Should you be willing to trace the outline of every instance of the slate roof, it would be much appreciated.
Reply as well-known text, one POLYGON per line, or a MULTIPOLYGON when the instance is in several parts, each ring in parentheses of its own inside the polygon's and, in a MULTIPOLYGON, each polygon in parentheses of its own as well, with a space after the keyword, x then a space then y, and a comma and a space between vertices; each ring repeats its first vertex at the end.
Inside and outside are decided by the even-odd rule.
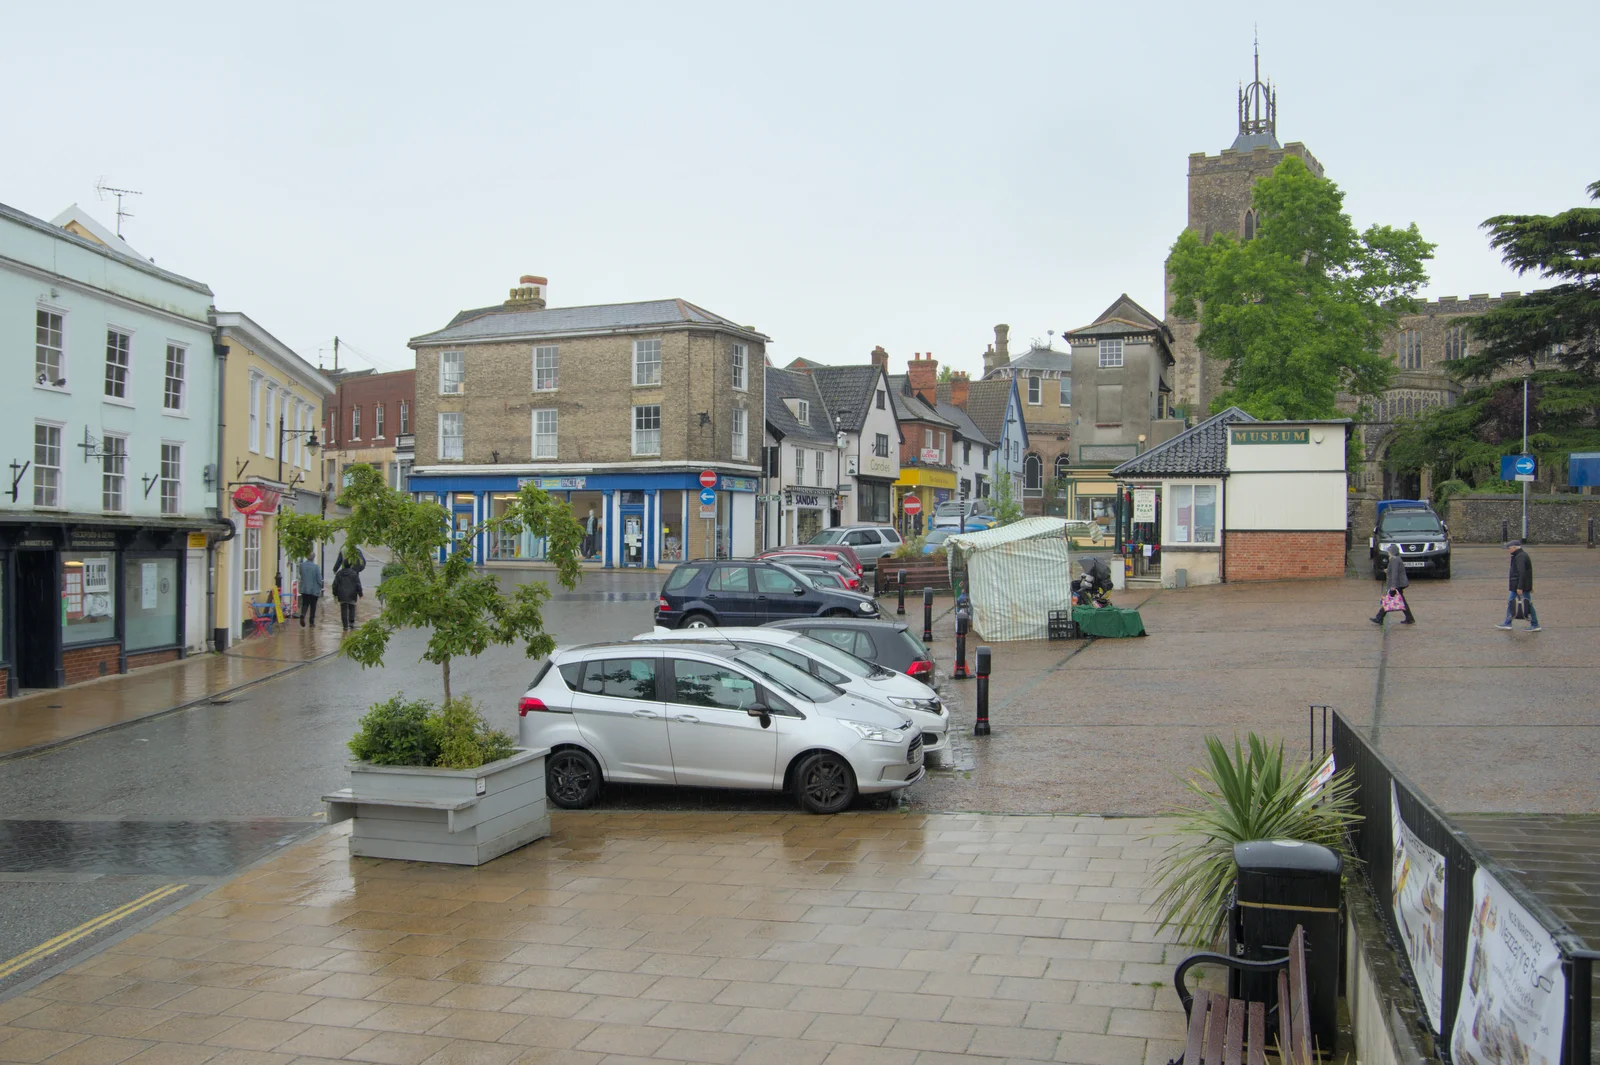
POLYGON ((938 402, 935 409, 943 416, 955 424, 957 433, 965 440, 991 447, 998 447, 998 441, 988 438, 965 411, 950 402, 951 390, 950 382, 937 384, 936 389, 938 402))
POLYGON ((412 338, 410 344, 464 342, 514 337, 554 336, 602 332, 624 329, 702 325, 718 327, 764 341, 769 338, 753 330, 679 298, 644 302, 537 309, 499 306, 458 313, 444 329, 412 338))
POLYGON ((1162 321, 1145 309, 1124 292, 1088 326, 1065 331, 1064 336, 1069 339, 1075 336, 1111 336, 1153 332, 1167 339, 1169 331, 1162 321))
POLYGON ((955 424, 938 413, 936 409, 915 396, 911 393, 907 375, 894 375, 888 377, 889 389, 896 416, 900 421, 916 421, 945 426, 954 429, 955 424))
POLYGON ((1220 476, 1226 474, 1228 426, 1235 423, 1258 421, 1254 417, 1236 407, 1230 407, 1211 418, 1150 449, 1141 455, 1114 468, 1110 475, 1119 478, 1177 476, 1220 476))
POLYGON ((970 382, 966 411, 969 417, 983 435, 997 446, 1003 435, 1007 406, 1015 385, 1012 379, 995 379, 970 382))
POLYGON ((765 371, 766 404, 765 415, 768 428, 776 438, 794 441, 832 444, 836 441, 831 425, 831 414, 814 381, 808 374, 769 367, 765 371), (801 399, 809 401, 811 405, 809 424, 801 425, 792 413, 785 399, 801 399))
MULTIPOLYGON (((205 295, 214 295, 207 284, 167 270, 117 248, 108 243, 102 243, 82 237, 51 223, 0 202, 0 218, 4 218, 43 233, 53 238, 75 244, 84 249, 106 257, 144 273, 182 286, 205 295)), ((71 207, 62 217, 71 212, 71 207)))
POLYGON ((1008 365, 1015 371, 1037 370, 1047 372, 1057 372, 1070 375, 1072 368, 1072 353, 1051 348, 1039 348, 1034 346, 1027 353, 1012 360, 1008 365))
POLYGON ((881 371, 874 365, 834 366, 814 365, 807 373, 815 383, 831 414, 843 414, 842 427, 845 432, 861 432, 881 371))

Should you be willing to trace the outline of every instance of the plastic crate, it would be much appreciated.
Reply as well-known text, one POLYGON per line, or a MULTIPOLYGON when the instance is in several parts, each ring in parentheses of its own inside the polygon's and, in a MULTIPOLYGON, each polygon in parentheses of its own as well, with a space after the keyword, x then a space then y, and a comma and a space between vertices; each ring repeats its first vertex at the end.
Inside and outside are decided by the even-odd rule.
POLYGON ((1078 639, 1078 627, 1072 616, 1072 610, 1066 610, 1051 610, 1048 614, 1048 636, 1050 640, 1065 639, 1078 639))

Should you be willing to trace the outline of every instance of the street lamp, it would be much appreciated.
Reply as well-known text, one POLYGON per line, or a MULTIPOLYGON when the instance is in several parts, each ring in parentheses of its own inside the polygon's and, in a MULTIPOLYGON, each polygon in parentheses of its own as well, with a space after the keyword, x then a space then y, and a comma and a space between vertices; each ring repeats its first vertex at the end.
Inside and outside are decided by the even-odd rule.
MULTIPOLYGON (((277 467, 277 482, 283 484, 283 461, 287 436, 306 435, 306 447, 314 452, 319 446, 315 428, 288 430, 281 414, 278 427, 277 467)), ((277 535, 275 547, 275 595, 281 595, 282 583, 281 560, 282 562, 281 535, 277 535)))

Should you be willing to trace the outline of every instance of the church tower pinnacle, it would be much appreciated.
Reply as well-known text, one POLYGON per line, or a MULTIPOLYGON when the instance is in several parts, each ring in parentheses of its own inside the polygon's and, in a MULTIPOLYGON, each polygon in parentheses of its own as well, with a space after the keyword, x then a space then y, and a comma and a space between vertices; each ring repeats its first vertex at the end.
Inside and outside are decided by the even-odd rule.
POLYGON ((1238 134, 1232 146, 1234 150, 1251 150, 1258 147, 1277 149, 1281 147, 1276 137, 1276 91, 1269 81, 1264 83, 1260 77, 1259 43, 1257 38, 1254 48, 1254 77, 1251 83, 1241 86, 1238 96, 1238 134))

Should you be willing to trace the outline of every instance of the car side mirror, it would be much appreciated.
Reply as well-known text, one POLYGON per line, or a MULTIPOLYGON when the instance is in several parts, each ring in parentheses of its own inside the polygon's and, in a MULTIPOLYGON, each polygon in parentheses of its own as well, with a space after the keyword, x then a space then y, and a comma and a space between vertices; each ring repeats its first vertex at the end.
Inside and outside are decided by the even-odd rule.
POLYGON ((749 716, 759 718, 761 727, 764 729, 771 727, 771 718, 769 708, 763 705, 757 704, 747 707, 747 713, 749 716))
POLYGON ((804 596, 807 590, 801 586, 796 586, 793 591, 793 595, 798 596, 804 596))

